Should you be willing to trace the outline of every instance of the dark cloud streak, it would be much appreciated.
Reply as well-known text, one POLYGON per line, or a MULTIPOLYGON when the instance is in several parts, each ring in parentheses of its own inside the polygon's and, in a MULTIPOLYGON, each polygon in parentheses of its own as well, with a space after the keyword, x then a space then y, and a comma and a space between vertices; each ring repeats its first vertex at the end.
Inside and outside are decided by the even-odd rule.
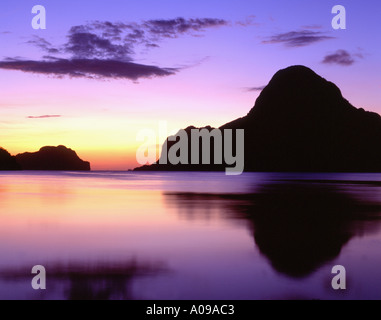
POLYGON ((26 118, 31 119, 40 119, 55 118, 59 118, 63 116, 59 115, 43 115, 41 116, 29 116, 26 118))
POLYGON ((262 85, 264 86, 254 87, 246 88, 246 91, 250 92, 254 92, 261 91, 266 87, 266 85, 262 85))
POLYGON ((334 39, 334 37, 326 35, 325 33, 319 31, 305 30, 295 31, 284 33, 277 34, 270 37, 266 40, 262 41, 263 44, 283 44, 287 47, 300 47, 310 45, 322 41, 327 40, 334 39))
POLYGON ((87 59, 57 59, 55 60, 36 61, 30 60, 26 60, 22 61, 18 60, 10 61, 4 61, 0 62, 0 69, 13 70, 17 70, 25 72, 52 75, 59 77, 67 76, 75 78, 78 77, 94 79, 108 78, 137 80, 141 78, 161 77, 175 74, 180 69, 172 68, 162 68, 155 66, 145 65, 115 60, 87 59))
POLYGON ((344 50, 337 50, 335 53, 325 56, 322 62, 322 63, 327 64, 335 64, 343 66, 349 66, 353 65, 356 61, 357 60, 353 57, 355 56, 360 58, 364 58, 361 54, 357 54, 353 55, 348 52, 344 50))
POLYGON ((314 24, 312 25, 308 25, 302 26, 302 30, 303 29, 318 30, 323 29, 323 26, 321 25, 314 24))

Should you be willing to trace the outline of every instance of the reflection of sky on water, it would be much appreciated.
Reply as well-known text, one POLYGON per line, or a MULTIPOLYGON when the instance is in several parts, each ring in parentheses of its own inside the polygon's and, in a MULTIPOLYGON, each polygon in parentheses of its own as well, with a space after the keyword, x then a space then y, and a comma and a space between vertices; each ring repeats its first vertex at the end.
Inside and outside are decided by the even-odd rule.
POLYGON ((309 298, 318 299, 365 298, 381 298, 381 292, 374 283, 381 283, 379 250, 381 243, 379 216, 381 212, 380 199, 381 175, 361 174, 247 174, 234 178, 217 173, 158 173, 136 174, 97 172, 88 174, 0 174, 0 298, 39 298, 137 299, 258 299, 309 298), (342 264, 347 268, 349 288, 345 294, 335 292, 330 289, 331 269, 335 264, 342 264), (45 263, 48 275, 48 289, 41 294, 31 290, 31 266, 45 263))

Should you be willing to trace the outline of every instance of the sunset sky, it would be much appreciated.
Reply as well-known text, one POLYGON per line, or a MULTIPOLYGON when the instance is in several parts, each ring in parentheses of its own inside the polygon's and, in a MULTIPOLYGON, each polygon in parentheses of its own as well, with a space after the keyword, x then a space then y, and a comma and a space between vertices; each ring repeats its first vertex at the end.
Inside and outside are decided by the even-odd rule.
POLYGON ((167 121, 169 130, 176 130, 190 125, 201 126, 210 125, 218 127, 229 121, 247 114, 263 86, 267 84, 275 72, 288 66, 298 64, 306 65, 322 76, 338 85, 344 95, 354 106, 381 113, 381 21, 381 2, 374 0, 370 1, 266 0, 195 0, 189 1, 167 0, 99 0, 95 1, 51 0, 2 0, 0 14, 0 146, 15 154, 27 151, 36 151, 47 145, 64 145, 77 151, 81 158, 91 162, 93 170, 126 170, 137 166, 135 154, 140 142, 135 141, 137 133, 145 128, 159 130, 159 121, 167 121), (332 7, 337 4, 345 5, 347 15, 347 30, 334 30, 331 25, 332 7), (34 30, 31 25, 33 5, 45 5, 47 17, 47 30, 34 30))

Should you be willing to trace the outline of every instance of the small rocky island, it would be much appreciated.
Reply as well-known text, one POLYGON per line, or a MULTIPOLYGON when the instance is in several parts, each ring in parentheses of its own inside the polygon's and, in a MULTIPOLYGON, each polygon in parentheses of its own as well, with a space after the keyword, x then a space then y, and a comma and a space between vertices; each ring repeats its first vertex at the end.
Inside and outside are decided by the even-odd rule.
POLYGON ((79 158, 76 152, 62 145, 55 147, 50 146, 42 147, 38 152, 30 153, 28 152, 12 156, 4 149, 0 148, 0 170, 31 170, 54 171, 91 171, 90 163, 79 158))

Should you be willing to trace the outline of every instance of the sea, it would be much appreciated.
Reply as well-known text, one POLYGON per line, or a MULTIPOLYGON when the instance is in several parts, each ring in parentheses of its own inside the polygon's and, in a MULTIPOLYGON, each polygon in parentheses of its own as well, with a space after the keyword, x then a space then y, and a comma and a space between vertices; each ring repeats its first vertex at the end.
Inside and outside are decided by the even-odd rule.
POLYGON ((359 299, 381 299, 381 174, 367 173, 244 173, 238 176, 227 176, 223 173, 201 172, 53 172, 0 172, 0 299, 52 299, 203 300, 246 300, 321 299, 336 300, 359 299), (36 265, 39 271, 32 272, 36 265))

